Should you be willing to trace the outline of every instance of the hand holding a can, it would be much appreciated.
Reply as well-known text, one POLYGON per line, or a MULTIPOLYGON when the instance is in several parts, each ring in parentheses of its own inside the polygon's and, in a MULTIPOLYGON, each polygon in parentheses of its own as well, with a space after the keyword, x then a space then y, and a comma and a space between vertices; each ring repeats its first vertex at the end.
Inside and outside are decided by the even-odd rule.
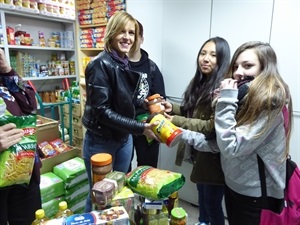
POLYGON ((147 137, 151 139, 153 139, 161 143, 162 143, 162 141, 153 131, 155 128, 159 123, 160 122, 156 121, 152 123, 145 123, 145 128, 143 134, 147 137))

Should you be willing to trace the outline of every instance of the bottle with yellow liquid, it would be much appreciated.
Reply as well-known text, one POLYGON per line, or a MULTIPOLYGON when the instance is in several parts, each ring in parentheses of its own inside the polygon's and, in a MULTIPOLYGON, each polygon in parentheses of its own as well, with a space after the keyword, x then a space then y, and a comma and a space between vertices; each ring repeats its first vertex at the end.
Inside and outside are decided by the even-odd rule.
POLYGON ((35 212, 35 217, 37 218, 33 221, 31 225, 42 225, 44 221, 50 220, 45 216, 45 211, 43 209, 39 209, 35 212))
POLYGON ((68 208, 67 202, 65 201, 63 201, 59 203, 59 210, 55 216, 56 219, 61 218, 65 218, 70 216, 73 215, 73 212, 69 209, 68 208))

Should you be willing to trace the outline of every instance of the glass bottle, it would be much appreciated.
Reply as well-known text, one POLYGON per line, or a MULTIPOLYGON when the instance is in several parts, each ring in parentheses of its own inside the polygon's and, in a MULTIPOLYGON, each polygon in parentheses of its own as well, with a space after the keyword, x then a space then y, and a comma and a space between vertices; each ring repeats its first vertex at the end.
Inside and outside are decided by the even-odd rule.
POLYGON ((169 215, 171 215, 171 212, 173 208, 177 208, 178 206, 178 193, 177 191, 173 193, 168 197, 168 204, 167 206, 169 215))

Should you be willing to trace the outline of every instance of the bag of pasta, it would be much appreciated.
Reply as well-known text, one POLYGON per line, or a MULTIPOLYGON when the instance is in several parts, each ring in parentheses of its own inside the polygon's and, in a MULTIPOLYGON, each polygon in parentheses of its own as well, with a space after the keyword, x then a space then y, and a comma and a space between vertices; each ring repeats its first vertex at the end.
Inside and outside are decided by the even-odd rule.
POLYGON ((174 172, 168 170, 164 170, 148 166, 139 166, 126 175, 126 184, 130 187, 132 191, 152 200, 159 200, 164 199, 176 191, 177 191, 183 186, 185 182, 185 178, 182 174, 174 172))
POLYGON ((12 146, 6 150, 0 153, 0 187, 4 187, 9 186, 16 184, 28 184, 30 180, 35 160, 35 154, 37 143, 35 132, 36 130, 36 115, 20 116, 4 115, 0 117, 0 126, 10 123, 16 124, 17 128, 23 129, 24 133, 22 140, 18 143, 12 146))

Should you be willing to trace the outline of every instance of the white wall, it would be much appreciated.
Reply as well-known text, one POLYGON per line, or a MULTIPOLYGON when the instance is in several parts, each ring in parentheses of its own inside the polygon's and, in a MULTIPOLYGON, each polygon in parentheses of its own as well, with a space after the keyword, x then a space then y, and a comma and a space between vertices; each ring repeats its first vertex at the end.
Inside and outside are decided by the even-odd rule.
MULTIPOLYGON (((228 40, 232 53, 244 42, 254 40, 269 42, 277 53, 279 68, 281 74, 290 87, 294 106, 294 126, 291 143, 291 156, 300 166, 300 139, 295 137, 300 136, 300 103, 299 99, 300 93, 300 26, 300 0, 241 0, 237 1, 227 0, 179 0, 175 1, 167 0, 150 0, 146 1, 134 0, 127 0, 127 11, 143 23, 144 28, 145 40, 143 47, 162 70, 164 76, 167 95, 180 98, 195 72, 196 66, 196 57, 199 49, 204 41, 213 36, 221 36, 228 40)), ((181 198, 193 202, 197 202, 195 185, 189 182, 191 166, 185 163, 181 168, 174 165, 176 146, 171 149, 161 144, 160 159, 160 167, 181 172, 185 175, 187 181, 185 185, 180 191, 181 198)))

